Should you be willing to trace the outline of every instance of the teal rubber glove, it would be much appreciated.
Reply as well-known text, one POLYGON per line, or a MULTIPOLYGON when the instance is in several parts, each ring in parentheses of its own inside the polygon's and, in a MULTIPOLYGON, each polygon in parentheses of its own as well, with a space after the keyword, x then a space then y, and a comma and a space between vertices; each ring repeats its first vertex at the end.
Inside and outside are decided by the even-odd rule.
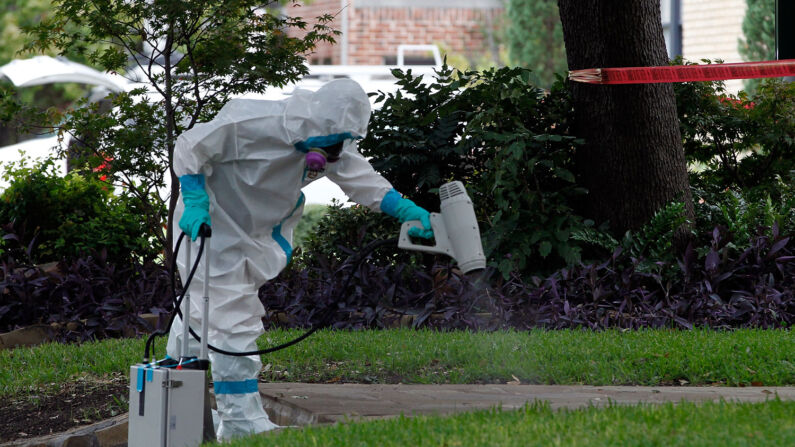
POLYGON ((200 174, 194 175, 184 175, 179 178, 185 209, 179 223, 180 229, 188 235, 195 241, 199 233, 202 224, 211 225, 209 210, 209 198, 205 190, 205 180, 204 176, 200 174))
POLYGON ((431 239, 434 235, 430 221, 430 213, 410 200, 402 197, 395 189, 391 189, 383 198, 381 204, 381 210, 387 214, 398 219, 401 223, 414 220, 419 220, 423 228, 414 227, 408 230, 409 236, 427 239, 431 239))

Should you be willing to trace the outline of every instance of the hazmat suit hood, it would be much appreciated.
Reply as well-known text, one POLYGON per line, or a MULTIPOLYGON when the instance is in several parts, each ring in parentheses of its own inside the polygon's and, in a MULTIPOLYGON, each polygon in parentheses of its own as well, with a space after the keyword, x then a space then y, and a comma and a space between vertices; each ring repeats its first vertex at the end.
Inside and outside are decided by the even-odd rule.
POLYGON ((355 138, 361 138, 365 136, 370 115, 371 107, 367 95, 359 84, 349 79, 340 79, 329 82, 314 92, 301 89, 295 91, 294 96, 287 101, 284 125, 292 144, 299 143, 311 138, 348 133, 355 138))

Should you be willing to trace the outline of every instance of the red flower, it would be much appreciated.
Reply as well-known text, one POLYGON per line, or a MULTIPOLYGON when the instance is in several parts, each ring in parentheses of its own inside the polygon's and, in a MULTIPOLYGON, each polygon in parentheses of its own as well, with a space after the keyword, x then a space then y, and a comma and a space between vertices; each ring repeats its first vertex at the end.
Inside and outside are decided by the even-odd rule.
MULTIPOLYGON (((110 170, 110 162, 113 161, 113 157, 106 156, 103 162, 98 166, 92 169, 92 172, 106 172, 110 170)), ((102 182, 107 181, 107 174, 102 174, 99 178, 102 182)))
POLYGON ((751 102, 745 103, 743 101, 736 98, 728 97, 725 95, 718 96, 719 101, 723 104, 731 105, 737 108, 741 106, 746 109, 752 109, 755 107, 755 103, 751 102))

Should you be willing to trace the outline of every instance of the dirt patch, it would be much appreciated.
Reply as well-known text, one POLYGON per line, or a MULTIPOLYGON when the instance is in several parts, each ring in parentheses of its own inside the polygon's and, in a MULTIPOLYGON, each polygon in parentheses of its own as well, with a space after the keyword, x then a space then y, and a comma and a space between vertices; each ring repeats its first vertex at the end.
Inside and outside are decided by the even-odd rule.
POLYGON ((103 378, 85 377, 63 384, 57 387, 17 395, 6 398, 0 408, 0 442, 4 442, 61 432, 79 426, 86 425, 107 419, 127 411, 128 405, 129 384, 126 376, 120 374, 103 378))

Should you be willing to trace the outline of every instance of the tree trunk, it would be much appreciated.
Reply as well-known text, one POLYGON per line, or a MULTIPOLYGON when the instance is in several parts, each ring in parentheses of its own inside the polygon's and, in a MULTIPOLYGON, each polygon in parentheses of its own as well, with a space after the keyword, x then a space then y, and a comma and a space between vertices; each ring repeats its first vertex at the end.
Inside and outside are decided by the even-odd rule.
MULTIPOLYGON (((693 210, 685 159, 678 122, 673 87, 669 84, 622 85, 595 85, 571 82, 570 87, 574 102, 576 135, 586 140, 585 146, 578 151, 576 159, 579 180, 591 192, 583 211, 598 222, 609 220, 611 230, 620 234, 630 229, 637 229, 649 220, 658 209, 672 201, 684 201, 691 219, 693 210)), ((668 61, 663 34, 659 0, 558 0, 568 62, 570 70, 593 68, 666 65, 668 61)))

